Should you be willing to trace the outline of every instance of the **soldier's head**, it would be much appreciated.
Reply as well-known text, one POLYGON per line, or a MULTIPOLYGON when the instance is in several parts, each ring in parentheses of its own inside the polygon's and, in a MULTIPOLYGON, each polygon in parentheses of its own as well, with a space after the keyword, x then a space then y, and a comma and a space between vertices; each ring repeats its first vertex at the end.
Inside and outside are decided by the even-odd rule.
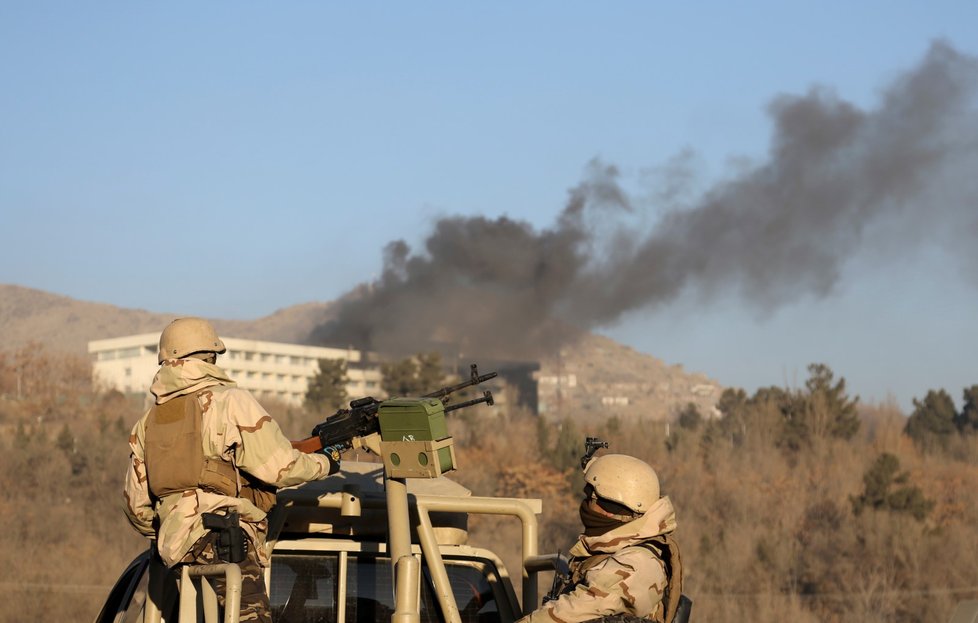
POLYGON ((586 535, 596 535, 633 520, 645 514, 660 497, 659 479, 653 468, 643 461, 630 456, 618 454, 607 454, 591 460, 585 468, 585 496, 580 509, 586 535))
POLYGON ((226 352, 226 347, 210 323, 202 318, 189 317, 175 320, 164 329, 160 337, 158 363, 162 364, 165 359, 177 359, 191 357, 200 359, 213 363, 217 355, 226 352))

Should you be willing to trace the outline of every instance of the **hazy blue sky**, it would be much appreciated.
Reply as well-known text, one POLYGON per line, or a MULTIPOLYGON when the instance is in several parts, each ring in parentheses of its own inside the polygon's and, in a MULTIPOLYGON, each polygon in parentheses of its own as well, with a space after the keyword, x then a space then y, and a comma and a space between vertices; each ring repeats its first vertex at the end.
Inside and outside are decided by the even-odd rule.
MULTIPOLYGON (((820 84, 862 108, 876 107, 881 90, 925 55, 932 41, 942 37, 962 54, 978 55, 978 2, 508 3, 0 2, 0 281, 126 307, 228 318, 255 318, 296 303, 332 299, 379 274, 383 244, 400 237, 417 246, 441 215, 507 215, 544 229, 552 224, 592 158, 619 167, 622 187, 647 200, 655 190, 649 171, 690 149, 701 188, 766 157, 772 129, 767 106, 778 94, 801 94, 820 84)), ((904 408, 929 388, 946 387, 958 401, 962 387, 978 382, 978 286, 936 243, 849 261, 835 290, 762 313, 730 294, 703 303, 693 295, 635 314, 602 332, 647 353, 709 375, 727 386, 800 385, 808 362, 826 362, 868 402, 894 397, 904 408)), ((657 206, 648 199, 639 217, 654 223, 657 206)))

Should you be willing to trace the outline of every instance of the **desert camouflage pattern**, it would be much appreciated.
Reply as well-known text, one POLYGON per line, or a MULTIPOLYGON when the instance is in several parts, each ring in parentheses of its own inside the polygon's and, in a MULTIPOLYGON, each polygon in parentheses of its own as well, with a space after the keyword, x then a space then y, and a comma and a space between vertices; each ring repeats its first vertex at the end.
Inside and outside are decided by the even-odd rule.
POLYGON ((590 537, 582 535, 570 551, 572 573, 582 576, 573 589, 521 619, 518 623, 578 623, 605 616, 624 614, 661 621, 663 614, 662 601, 668 582, 664 563, 647 548, 637 546, 654 537, 674 531, 676 527, 675 511, 668 497, 661 497, 643 516, 600 535, 590 537))
MULTIPOLYGON (((269 600, 264 582, 264 576, 255 548, 249 543, 246 559, 238 564, 241 572, 241 593, 239 622, 271 623, 271 616, 269 600)), ((216 553, 215 546, 216 536, 212 532, 197 542, 185 558, 186 562, 198 564, 215 564, 221 562, 216 553)), ((225 605, 224 577, 218 577, 211 580, 216 591, 220 607, 223 609, 225 605)), ((219 615, 223 621, 223 613, 219 615)))
MULTIPOLYGON (((324 478, 338 469, 338 465, 323 455, 301 453, 293 448, 277 424, 248 391, 237 388, 222 368, 197 359, 165 359, 150 388, 158 405, 180 396, 197 393, 202 406, 201 439, 205 458, 222 458, 233 463, 237 468, 268 484, 283 487, 324 478)), ((150 494, 144 459, 145 427, 149 410, 133 428, 130 436, 131 460, 127 473, 124 490, 126 514, 134 528, 145 536, 157 539, 157 548, 163 562, 171 568, 182 560, 207 531, 202 524, 201 514, 226 509, 236 509, 242 521, 242 526, 256 548, 259 562, 267 566, 268 557, 264 547, 267 530, 266 513, 247 500, 197 489, 168 495, 157 501, 150 494)))

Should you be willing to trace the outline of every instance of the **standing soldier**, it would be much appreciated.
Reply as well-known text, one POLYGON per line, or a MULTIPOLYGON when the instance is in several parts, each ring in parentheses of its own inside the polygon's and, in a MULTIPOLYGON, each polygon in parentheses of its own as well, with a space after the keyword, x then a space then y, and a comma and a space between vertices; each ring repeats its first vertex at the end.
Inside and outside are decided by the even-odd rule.
POLYGON ((150 386, 156 402, 133 428, 130 438, 131 462, 125 482, 126 513, 135 530, 156 541, 156 549, 167 568, 187 563, 208 564, 222 561, 239 563, 242 571, 241 621, 271 622, 262 569, 269 562, 264 546, 267 529, 266 514, 275 502, 275 488, 321 479, 339 470, 338 459, 322 454, 304 454, 293 449, 278 425, 247 390, 240 389, 216 363, 217 356, 227 350, 209 322, 199 318, 184 318, 173 321, 162 333, 159 346, 159 370, 150 386))
POLYGON ((626 455, 609 454, 590 460, 585 469, 585 496, 580 506, 580 516, 585 530, 570 551, 570 576, 562 587, 557 584, 542 607, 522 619, 517 623, 576 623, 613 615, 626 615, 668 623, 685 620, 691 603, 681 594, 682 572, 678 547, 671 535, 677 526, 674 509, 668 497, 660 495, 659 481, 654 469, 641 460, 626 455))

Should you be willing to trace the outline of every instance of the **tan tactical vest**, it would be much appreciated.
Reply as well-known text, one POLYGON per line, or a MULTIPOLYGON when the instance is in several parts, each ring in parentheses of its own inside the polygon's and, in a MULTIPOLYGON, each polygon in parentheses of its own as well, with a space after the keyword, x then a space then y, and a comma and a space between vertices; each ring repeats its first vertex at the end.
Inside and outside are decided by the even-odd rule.
POLYGON ((197 393, 178 397, 152 408, 146 422, 145 445, 145 459, 150 492, 155 498, 199 488, 208 491, 232 497, 247 498, 266 513, 275 503, 275 489, 251 478, 246 474, 238 471, 232 463, 219 458, 204 458, 201 434, 201 425, 203 410, 197 393))
MULTIPOLYGON (((680 553, 678 545, 670 534, 656 536, 649 540, 635 545, 649 551, 664 563, 665 571, 667 578, 667 586, 662 601, 661 619, 657 617, 653 620, 657 623, 671 623, 675 617, 682 592, 682 566, 680 553)), ((584 581, 585 573, 613 554, 598 554, 582 560, 571 562, 572 571, 570 585, 565 589, 568 593, 576 586, 584 581)))

